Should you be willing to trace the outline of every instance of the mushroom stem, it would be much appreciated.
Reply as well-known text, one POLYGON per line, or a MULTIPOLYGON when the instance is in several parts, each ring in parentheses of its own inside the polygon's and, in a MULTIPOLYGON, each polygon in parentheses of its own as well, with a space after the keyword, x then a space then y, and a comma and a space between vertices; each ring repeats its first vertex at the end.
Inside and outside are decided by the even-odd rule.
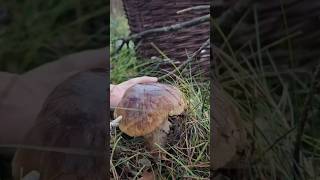
POLYGON ((110 122, 110 128, 114 127, 118 127, 120 122, 122 118, 122 116, 120 116, 110 122))
POLYGON ((159 128, 158 128, 154 131, 153 132, 146 135, 144 137, 147 148, 151 151, 153 151, 157 149, 156 143, 157 144, 160 146, 161 146, 165 145, 167 138, 167 136, 170 130, 171 123, 167 120, 161 124, 159 128))

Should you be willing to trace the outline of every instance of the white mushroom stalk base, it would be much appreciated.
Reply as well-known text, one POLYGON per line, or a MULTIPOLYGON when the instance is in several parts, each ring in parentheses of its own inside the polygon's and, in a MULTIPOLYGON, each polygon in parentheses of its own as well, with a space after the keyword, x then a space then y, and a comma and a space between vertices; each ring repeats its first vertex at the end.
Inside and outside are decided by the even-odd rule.
POLYGON ((170 130, 171 123, 167 120, 161 124, 159 128, 158 128, 154 131, 151 133, 144 136, 145 141, 147 148, 151 151, 157 150, 157 148, 156 144, 159 144, 157 145, 162 146, 166 144, 167 136, 170 130))
POLYGON ((122 120, 122 116, 120 116, 110 122, 110 129, 113 127, 118 127, 121 120, 122 120))

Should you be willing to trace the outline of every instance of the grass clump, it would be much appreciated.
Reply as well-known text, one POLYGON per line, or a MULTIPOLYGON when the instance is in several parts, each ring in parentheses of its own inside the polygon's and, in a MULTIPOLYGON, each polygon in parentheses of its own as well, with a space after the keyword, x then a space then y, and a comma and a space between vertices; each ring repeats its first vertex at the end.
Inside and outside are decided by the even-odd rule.
MULTIPOLYGON (((306 105, 305 101, 310 94, 311 87, 311 80, 315 78, 313 73, 303 67, 285 66, 281 66, 279 59, 276 59, 272 51, 277 48, 286 46, 287 42, 292 40, 297 32, 293 32, 287 35, 265 45, 261 43, 261 35, 259 29, 258 15, 256 11, 251 18, 255 19, 255 36, 244 43, 242 47, 235 48, 232 43, 236 33, 240 28, 240 26, 234 26, 229 33, 223 32, 217 23, 213 23, 213 28, 217 31, 216 36, 223 45, 214 49, 216 54, 218 63, 214 70, 215 76, 222 86, 224 90, 232 99, 241 113, 241 124, 245 127, 251 144, 250 155, 249 159, 243 163, 245 168, 237 171, 241 171, 241 175, 227 174, 227 176, 237 179, 319 179, 319 156, 318 145, 319 135, 315 129, 319 128, 319 113, 317 109, 320 103, 319 99, 319 95, 315 93, 310 104, 306 105), (298 160, 294 154, 298 130, 301 126, 300 122, 304 117, 305 112, 307 115, 307 122, 305 132, 302 136, 299 158, 298 160), (309 106, 306 113, 305 106, 309 106)), ((289 47, 286 51, 289 56, 295 50, 289 47)), ((245 18, 241 18, 237 24, 242 24, 245 18)))

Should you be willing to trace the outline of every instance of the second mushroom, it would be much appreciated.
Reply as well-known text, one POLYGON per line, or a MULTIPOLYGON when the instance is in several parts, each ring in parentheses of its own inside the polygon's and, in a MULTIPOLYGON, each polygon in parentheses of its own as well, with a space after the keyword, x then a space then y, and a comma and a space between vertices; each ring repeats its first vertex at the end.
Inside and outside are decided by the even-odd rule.
POLYGON ((122 116, 119 126, 120 130, 126 134, 133 137, 143 136, 148 149, 152 151, 156 149, 156 144, 161 146, 165 144, 167 135, 169 132, 171 124, 168 120, 169 115, 170 116, 180 115, 186 108, 186 102, 181 91, 177 88, 171 85, 158 83, 146 83, 142 84, 136 84, 127 90, 119 104, 115 109, 114 114, 115 118, 122 116))

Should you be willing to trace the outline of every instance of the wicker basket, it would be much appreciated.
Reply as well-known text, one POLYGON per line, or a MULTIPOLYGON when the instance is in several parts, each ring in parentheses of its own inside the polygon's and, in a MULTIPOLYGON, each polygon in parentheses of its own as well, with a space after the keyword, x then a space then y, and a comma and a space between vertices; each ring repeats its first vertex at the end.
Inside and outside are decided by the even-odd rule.
MULTIPOLYGON (((131 33, 138 33, 150 29, 171 25, 209 14, 209 10, 196 10, 178 14, 176 12, 183 9, 200 5, 210 5, 210 0, 160 0, 123 0, 124 7, 130 28, 131 33)), ((210 23, 208 22, 189 28, 188 28, 173 32, 161 33, 155 36, 150 36, 143 39, 139 44, 137 50, 137 54, 144 59, 149 59, 154 56, 161 57, 161 54, 150 44, 152 43, 164 53, 168 57, 173 60, 178 64, 186 60, 188 56, 199 48, 210 36, 210 23)), ((197 57, 194 63, 194 69, 202 71, 200 72, 205 72, 207 67, 209 67, 210 51, 208 49, 197 57)), ((170 69, 170 65, 160 65, 160 68, 170 69)))

